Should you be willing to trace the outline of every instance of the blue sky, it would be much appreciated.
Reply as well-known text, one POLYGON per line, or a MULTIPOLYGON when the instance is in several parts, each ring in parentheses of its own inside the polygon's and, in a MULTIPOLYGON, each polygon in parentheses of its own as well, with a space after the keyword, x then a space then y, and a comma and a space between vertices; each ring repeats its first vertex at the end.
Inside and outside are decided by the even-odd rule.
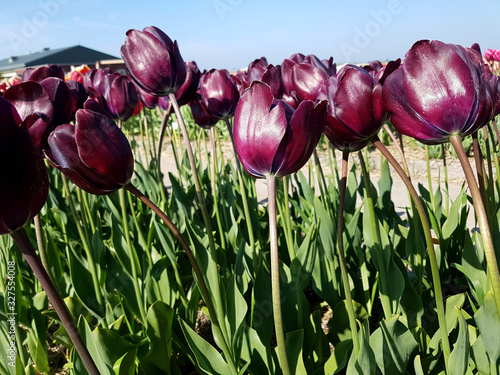
POLYGON ((157 26, 178 42, 185 61, 196 61, 200 69, 225 68, 231 70, 246 67, 251 60, 265 56, 270 63, 277 64, 294 53, 313 54, 323 59, 332 56, 338 64, 349 62, 359 63, 374 60, 388 60, 402 57, 415 41, 422 39, 432 39, 469 46, 475 42, 479 43, 483 51, 488 48, 500 49, 500 0, 453 1, 407 0, 310 1, 234 0, 165 0, 113 1, 37 0, 9 1, 0 0, 0 58, 37 51, 45 47, 54 48, 67 47, 80 44, 118 57, 128 28, 140 29, 152 25, 157 26))

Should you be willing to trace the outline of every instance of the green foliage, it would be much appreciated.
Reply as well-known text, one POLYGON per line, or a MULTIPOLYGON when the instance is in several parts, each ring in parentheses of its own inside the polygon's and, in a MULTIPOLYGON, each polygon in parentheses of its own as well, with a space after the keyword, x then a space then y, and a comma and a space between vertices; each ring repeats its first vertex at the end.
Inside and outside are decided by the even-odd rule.
MULTIPOLYGON (((227 342, 230 356, 240 374, 281 374, 273 325, 269 249, 269 212, 264 198, 258 197, 256 181, 245 172, 241 189, 232 151, 211 150, 207 132, 196 126, 187 107, 183 109, 196 153, 197 166, 216 241, 216 253, 212 255, 180 133, 170 126, 166 144, 176 150, 176 168, 158 172, 155 149, 162 115, 150 110, 122 125, 133 143, 137 160, 133 184, 165 211, 192 248, 215 303, 222 336, 214 335, 211 317, 199 283, 184 249, 163 222, 144 204, 126 191, 124 208, 117 193, 97 198, 71 185, 67 192, 58 171, 49 167, 50 197, 41 213, 43 241, 51 274, 102 374, 231 374, 230 362, 222 350, 222 339, 227 342), (250 216, 246 217, 241 196, 247 196, 250 216), (69 207, 70 197, 75 204, 76 214, 69 207), (217 173, 213 174, 214 152, 217 173), (255 241, 250 243, 250 227, 255 241)), ((412 206, 403 209, 395 207, 391 195, 407 193, 394 190, 390 167, 383 161, 377 185, 363 178, 354 163, 348 173, 342 232, 349 283, 358 330, 351 333, 338 256, 339 178, 332 154, 327 162, 321 157, 311 161, 310 168, 290 177, 278 190, 278 243, 281 265, 281 292, 288 357, 293 374, 443 374, 445 366, 432 279, 419 217, 412 206), (353 333, 360 343, 358 354, 353 349, 353 333)), ((466 226, 471 202, 466 187, 452 203, 441 185, 431 192, 422 185, 417 186, 433 230, 446 303, 447 334, 452 345, 448 374, 487 374, 500 372, 500 318, 491 292, 480 235, 466 226)), ((14 336, 14 366, 9 366, 8 350, 0 351, 0 374, 13 375, 35 373, 47 374, 63 368, 70 374, 85 374, 84 367, 41 288, 11 239, 0 237, 0 270, 6 276, 8 262, 15 262, 16 300, 15 335, 9 333, 6 279, 0 281, 0 348, 8 348, 14 336), (57 364, 48 353, 59 353, 57 364)), ((500 239, 499 185, 494 181, 490 219, 493 236, 500 239)), ((225 146, 230 142, 225 124, 216 125, 218 137, 225 146)), ((318 150, 333 153, 324 138, 318 150)), ((26 228, 34 244, 36 239, 33 225, 26 228)), ((432 148, 438 158, 440 148, 432 148)))

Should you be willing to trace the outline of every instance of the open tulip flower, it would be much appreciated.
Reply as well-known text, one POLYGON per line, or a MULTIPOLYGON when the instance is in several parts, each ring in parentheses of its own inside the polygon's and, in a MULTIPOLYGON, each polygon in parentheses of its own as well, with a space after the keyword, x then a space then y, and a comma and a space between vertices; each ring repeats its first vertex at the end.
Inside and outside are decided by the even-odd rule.
POLYGON ((153 26, 145 28, 141 31, 133 29, 127 31, 127 37, 124 44, 121 48, 121 53, 126 66, 134 80, 146 91, 159 96, 165 96, 176 91, 185 81, 186 77, 186 67, 181 55, 176 41, 173 42, 163 31, 153 26))
POLYGON ((306 100, 300 103, 296 110, 289 106, 284 101, 275 99, 269 86, 261 81, 254 81, 250 87, 244 91, 236 109, 234 123, 234 140, 239 159, 247 171, 255 177, 262 178, 270 174, 280 177, 296 172, 307 162, 318 142, 324 129, 327 104, 327 101, 314 102, 306 100))
POLYGON ((436 41, 421 40, 415 43, 407 53, 402 66, 391 74, 384 83, 383 95, 384 105, 391 115, 391 122, 398 131, 427 144, 437 144, 445 142, 453 135, 463 136, 472 133, 485 124, 492 118, 494 107, 494 96, 491 85, 485 81, 483 68, 474 64, 475 60, 471 56, 471 52, 460 46, 436 41))
POLYGON ((51 164, 61 171, 78 186, 87 192, 98 195, 108 194, 118 190, 130 182, 133 173, 134 163, 133 155, 128 141, 125 136, 112 120, 102 114, 86 109, 77 110, 75 125, 67 124, 58 126, 50 135, 48 141, 50 149, 44 153, 51 164))

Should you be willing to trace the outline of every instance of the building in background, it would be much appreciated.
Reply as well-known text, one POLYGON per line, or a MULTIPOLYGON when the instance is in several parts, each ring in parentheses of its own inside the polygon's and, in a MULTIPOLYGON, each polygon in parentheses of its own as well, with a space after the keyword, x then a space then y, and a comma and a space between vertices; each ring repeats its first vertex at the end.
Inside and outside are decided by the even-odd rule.
POLYGON ((110 68, 116 72, 125 73, 125 66, 122 60, 114 56, 85 47, 78 45, 70 47, 56 49, 44 48, 37 52, 26 55, 15 56, 11 56, 0 60, 0 77, 11 77, 17 75, 21 75, 26 68, 35 68, 52 64, 58 65, 62 67, 67 74, 77 66, 86 65, 90 68, 110 68))

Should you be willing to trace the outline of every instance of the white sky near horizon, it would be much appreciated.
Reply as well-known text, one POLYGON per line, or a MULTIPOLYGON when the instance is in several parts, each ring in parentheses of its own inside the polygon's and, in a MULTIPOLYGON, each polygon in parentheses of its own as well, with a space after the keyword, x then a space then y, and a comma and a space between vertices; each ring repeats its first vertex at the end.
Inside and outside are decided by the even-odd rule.
POLYGON ((197 62, 200 69, 223 68, 234 70, 246 67, 252 60, 265 56, 271 64, 279 64, 293 53, 314 54, 323 60, 332 56, 337 63, 361 63, 377 60, 385 61, 403 57, 415 41, 422 39, 432 39, 468 46, 475 42, 479 43, 483 51, 489 48, 500 49, 500 0, 454 1, 442 0, 398 0, 318 1, 208 0, 122 1, 30 0, 12 1, 0 0, 0 58, 26 54, 46 48, 57 48, 81 45, 118 57, 128 29, 140 29, 152 25, 157 26, 178 43, 184 60, 197 62))

